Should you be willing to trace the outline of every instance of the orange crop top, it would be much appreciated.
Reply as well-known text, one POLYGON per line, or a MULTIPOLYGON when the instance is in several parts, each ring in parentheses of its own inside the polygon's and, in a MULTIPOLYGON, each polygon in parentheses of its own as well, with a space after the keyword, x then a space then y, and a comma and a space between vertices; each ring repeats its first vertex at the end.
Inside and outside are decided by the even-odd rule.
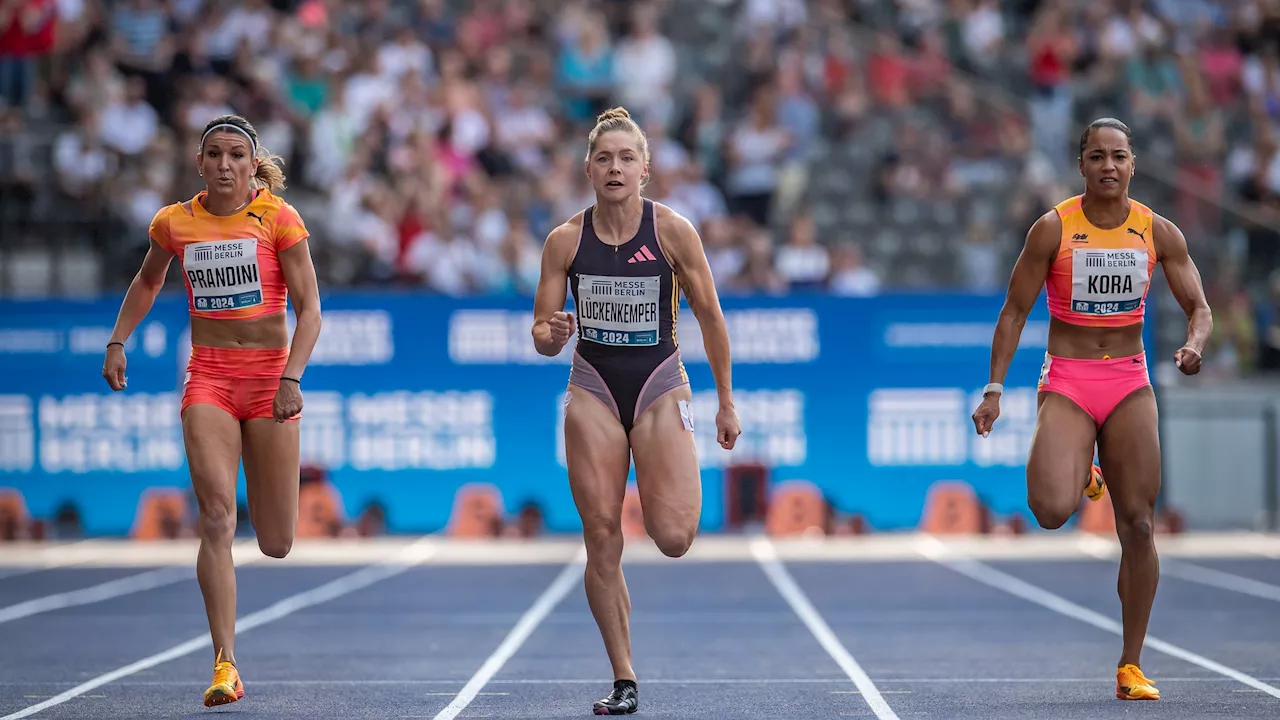
POLYGON ((1130 213, 1125 223, 1115 229, 1103 230, 1091 225, 1082 209, 1082 196, 1076 196, 1054 206, 1062 222, 1062 232, 1058 252, 1051 266, 1045 284, 1050 316, 1072 324, 1099 327, 1117 327, 1139 323, 1143 319, 1146 297, 1157 258, 1154 246, 1152 210, 1136 201, 1130 200, 1130 213))
POLYGON ((245 320, 283 312, 287 303, 287 288, 277 254, 310 236, 296 209, 264 188, 248 206, 234 216, 219 216, 209 213, 201 203, 205 190, 188 202, 169 205, 156 214, 150 226, 149 235, 158 245, 176 254, 182 266, 192 317, 245 320))

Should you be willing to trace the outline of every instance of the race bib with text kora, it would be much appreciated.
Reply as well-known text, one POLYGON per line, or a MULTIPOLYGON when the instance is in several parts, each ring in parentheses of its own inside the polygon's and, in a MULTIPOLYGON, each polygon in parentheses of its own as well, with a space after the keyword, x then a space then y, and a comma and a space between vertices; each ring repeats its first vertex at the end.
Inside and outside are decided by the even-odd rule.
POLYGON ((194 309, 201 311, 232 310, 260 305, 263 301, 262 287, 257 255, 257 243, 252 238, 220 241, 191 243, 184 248, 183 265, 191 289, 194 309))
POLYGON ((1076 312, 1101 315, 1131 312, 1140 307, 1149 282, 1147 254, 1145 250, 1132 248, 1110 249, 1077 248, 1073 252, 1073 261, 1071 307, 1076 312))
POLYGON ((621 346, 652 346, 658 344, 661 285, 659 277, 621 277, 580 275, 578 284, 579 306, 577 310, 583 338, 599 344, 621 346))

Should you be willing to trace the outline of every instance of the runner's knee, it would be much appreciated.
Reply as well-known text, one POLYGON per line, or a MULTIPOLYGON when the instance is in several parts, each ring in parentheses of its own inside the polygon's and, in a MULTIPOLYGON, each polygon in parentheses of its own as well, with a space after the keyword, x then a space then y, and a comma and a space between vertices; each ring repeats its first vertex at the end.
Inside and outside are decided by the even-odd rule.
POLYGON ((696 528, 684 528, 669 524, 660 524, 656 527, 648 528, 650 536, 663 554, 669 557, 676 558, 683 556, 690 548, 696 534, 696 528))
POLYGON ((259 533, 258 538, 258 545, 261 552, 269 557, 280 559, 285 558, 291 550, 293 539, 292 534, 265 534, 259 533))
POLYGON ((1148 506, 1136 508, 1128 508, 1117 505, 1116 510, 1116 528, 1118 538, 1123 545, 1145 544, 1151 541, 1153 534, 1153 508, 1148 506))
POLYGON ((237 516, 234 503, 211 502, 203 504, 200 510, 197 525, 197 532, 201 540, 218 545, 230 546, 235 534, 237 522, 237 516))
POLYGON ((1051 530, 1061 528, 1071 517, 1077 508, 1076 504, 1068 504, 1056 499, 1032 493, 1028 498, 1028 505, 1042 528, 1051 530))
POLYGON ((620 565, 624 541, 620 522, 602 517, 588 515, 583 518, 583 532, 584 542, 586 546, 588 563, 594 565, 620 565))

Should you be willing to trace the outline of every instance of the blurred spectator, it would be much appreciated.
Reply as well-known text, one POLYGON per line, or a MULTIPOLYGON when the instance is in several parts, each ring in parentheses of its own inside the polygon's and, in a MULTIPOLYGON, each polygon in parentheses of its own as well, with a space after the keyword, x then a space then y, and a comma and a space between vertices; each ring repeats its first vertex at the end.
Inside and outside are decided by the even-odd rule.
POLYGON ((795 140, 777 121, 777 113, 773 90, 767 85, 757 89, 746 118, 733 132, 730 137, 726 154, 727 164, 726 192, 732 213, 744 215, 760 226, 768 225, 781 160, 795 140))
POLYGON ((809 291, 820 289, 825 283, 829 275, 830 259, 828 247, 817 243, 816 230, 811 217, 801 214, 792 224, 787 243, 778 250, 775 262, 780 276, 787 282, 792 290, 804 290, 809 291))
POLYGON ((842 296, 871 296, 877 294, 881 285, 880 279, 874 271, 863 265, 861 250, 853 243, 843 243, 836 247, 832 257, 832 271, 830 283, 832 292, 842 296))
POLYGON ((55 0, 0 0, 0 100, 8 107, 24 107, 32 97, 35 90, 37 63, 39 58, 48 54, 54 47, 57 16, 57 6, 55 0))
POLYGON ((671 92, 677 70, 677 58, 670 40, 658 31, 658 6, 648 2, 635 3, 631 16, 631 24, 629 34, 619 42, 614 57, 614 96, 617 101, 633 109, 633 115, 658 118, 664 125, 670 120, 675 108, 671 92))

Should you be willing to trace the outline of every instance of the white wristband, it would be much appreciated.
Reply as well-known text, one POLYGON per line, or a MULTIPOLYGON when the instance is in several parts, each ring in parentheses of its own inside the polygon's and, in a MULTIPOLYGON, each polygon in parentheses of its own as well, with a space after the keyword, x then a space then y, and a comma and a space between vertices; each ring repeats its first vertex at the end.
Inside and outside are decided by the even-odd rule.
POLYGON ((989 383, 983 388, 983 396, 993 393, 998 394, 1003 394, 1003 383, 989 383))

